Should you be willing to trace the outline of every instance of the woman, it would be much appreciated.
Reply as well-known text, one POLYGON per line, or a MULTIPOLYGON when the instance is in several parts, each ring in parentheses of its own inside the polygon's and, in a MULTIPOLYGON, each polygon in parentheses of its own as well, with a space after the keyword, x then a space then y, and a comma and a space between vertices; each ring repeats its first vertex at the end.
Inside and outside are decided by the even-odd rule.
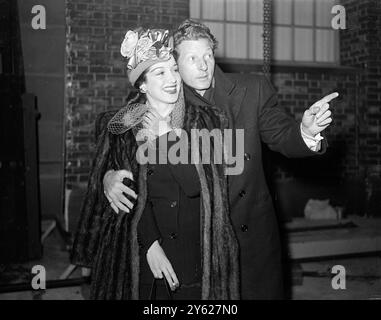
MULTIPOLYGON (((187 163, 172 164, 168 156, 168 148, 179 141, 184 133, 194 129, 225 129, 226 118, 216 108, 193 105, 183 99, 181 81, 169 44, 168 31, 159 29, 151 30, 138 29, 127 33, 121 49, 122 55, 128 59, 128 79, 139 91, 138 95, 112 117, 99 136, 96 155, 72 253, 72 263, 92 268, 91 299, 151 299, 154 279, 166 279, 157 283, 156 299, 166 299, 169 295, 176 299, 239 299, 238 246, 229 217, 227 188, 223 165, 215 164, 190 163, 201 151, 187 145, 189 157, 187 163), (108 169, 126 169, 133 173, 133 180, 125 181, 134 187, 138 196, 134 208, 128 213, 115 214, 103 193, 102 177, 108 169), (164 154, 167 162, 142 164, 140 151, 142 146, 148 146, 148 150, 154 150, 156 159, 164 154), (173 136, 175 131, 177 135, 177 141, 168 141, 169 136, 173 136), (166 292, 165 281, 167 281, 172 291, 166 292), (161 144, 165 140, 168 146, 161 144)), ((101 124, 107 121, 105 117, 100 120, 101 124)))

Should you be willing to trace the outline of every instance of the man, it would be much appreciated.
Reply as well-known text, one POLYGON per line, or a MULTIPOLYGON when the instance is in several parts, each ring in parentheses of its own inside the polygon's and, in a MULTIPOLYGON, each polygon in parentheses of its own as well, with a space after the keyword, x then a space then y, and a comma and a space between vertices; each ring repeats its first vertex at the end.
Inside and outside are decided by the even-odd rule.
MULTIPOLYGON (((229 127, 233 129, 244 129, 244 152, 245 163, 243 172, 237 176, 229 176, 229 189, 231 217, 240 246, 241 299, 281 299, 283 295, 280 243, 274 210, 266 183, 262 163, 261 142, 266 143, 272 150, 280 152, 288 157, 306 157, 324 153, 325 145, 320 134, 332 121, 328 103, 339 94, 334 93, 317 102, 305 111, 301 123, 297 123, 277 106, 276 93, 264 77, 256 75, 226 75, 215 65, 214 54, 217 45, 217 41, 205 25, 187 19, 179 27, 174 35, 176 55, 180 73, 184 82, 185 99, 197 105, 215 105, 225 111, 229 120, 229 127)), ((122 194, 137 195, 122 183, 124 178, 132 179, 131 173, 126 171, 111 171, 106 172, 104 179, 105 194, 115 211, 123 210, 128 212, 133 204, 122 194)))

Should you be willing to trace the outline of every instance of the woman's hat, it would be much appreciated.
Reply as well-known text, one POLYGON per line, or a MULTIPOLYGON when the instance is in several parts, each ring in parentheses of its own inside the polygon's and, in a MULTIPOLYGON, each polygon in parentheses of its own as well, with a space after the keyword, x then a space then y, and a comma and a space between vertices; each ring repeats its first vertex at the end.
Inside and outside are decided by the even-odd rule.
POLYGON ((129 30, 126 34, 123 42, 122 42, 120 51, 122 56, 128 59, 127 72, 130 83, 134 85, 136 81, 145 70, 156 63, 170 59, 173 46, 173 38, 169 36, 169 31, 164 29, 146 29, 140 28, 135 30, 129 30))

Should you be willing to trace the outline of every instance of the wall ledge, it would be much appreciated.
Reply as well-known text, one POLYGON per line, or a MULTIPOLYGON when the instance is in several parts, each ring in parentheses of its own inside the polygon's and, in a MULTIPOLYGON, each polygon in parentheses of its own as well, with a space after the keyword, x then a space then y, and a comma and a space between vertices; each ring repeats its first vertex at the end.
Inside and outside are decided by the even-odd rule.
MULTIPOLYGON (((296 64, 276 63, 271 64, 271 73, 317 73, 346 74, 360 74, 367 71, 363 69, 339 65, 325 64, 304 64, 300 63, 296 64)), ((221 68, 224 72, 233 73, 251 73, 253 72, 258 73, 262 73, 262 61, 260 60, 227 59, 222 59, 216 58, 216 62, 221 68)))

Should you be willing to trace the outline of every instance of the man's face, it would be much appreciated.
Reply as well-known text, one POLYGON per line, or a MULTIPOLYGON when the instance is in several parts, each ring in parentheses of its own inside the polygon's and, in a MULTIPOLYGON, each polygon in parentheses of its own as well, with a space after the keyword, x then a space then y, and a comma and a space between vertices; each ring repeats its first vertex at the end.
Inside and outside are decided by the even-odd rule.
POLYGON ((213 77, 215 65, 214 55, 209 40, 201 38, 197 40, 190 40, 182 41, 176 48, 178 55, 178 63, 180 75, 185 83, 196 90, 199 94, 203 95, 205 92, 211 85, 213 77))

